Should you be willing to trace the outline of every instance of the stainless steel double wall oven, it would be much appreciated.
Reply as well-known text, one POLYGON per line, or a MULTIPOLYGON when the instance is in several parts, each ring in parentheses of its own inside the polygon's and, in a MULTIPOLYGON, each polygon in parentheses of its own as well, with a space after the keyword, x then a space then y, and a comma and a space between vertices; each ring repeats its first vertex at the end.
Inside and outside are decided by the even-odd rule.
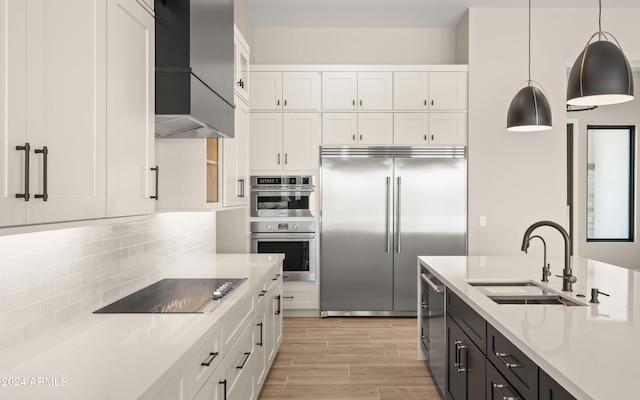
POLYGON ((316 281, 316 259, 317 249, 315 203, 315 189, 313 176, 252 176, 250 190, 251 224, 251 253, 285 253, 283 269, 284 281, 316 281))

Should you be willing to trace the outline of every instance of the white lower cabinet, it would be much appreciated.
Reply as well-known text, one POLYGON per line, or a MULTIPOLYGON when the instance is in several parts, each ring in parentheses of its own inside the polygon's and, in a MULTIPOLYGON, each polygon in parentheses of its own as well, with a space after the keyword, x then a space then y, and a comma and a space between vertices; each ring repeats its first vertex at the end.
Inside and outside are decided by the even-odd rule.
POLYGON ((275 268, 265 275, 261 282, 242 298, 238 300, 221 318, 217 320, 189 351, 186 359, 173 366, 161 379, 142 396, 140 400, 256 400, 282 341, 282 263, 279 268, 275 268))
POLYGON ((288 282, 284 285, 283 292, 283 308, 286 310, 319 310, 319 288, 317 282, 288 282))

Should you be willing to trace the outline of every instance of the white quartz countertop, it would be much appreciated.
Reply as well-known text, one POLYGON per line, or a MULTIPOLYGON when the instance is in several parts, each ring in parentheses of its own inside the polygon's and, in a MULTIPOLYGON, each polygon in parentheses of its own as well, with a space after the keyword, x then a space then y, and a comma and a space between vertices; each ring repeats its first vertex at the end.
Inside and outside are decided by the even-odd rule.
POLYGON ((283 254, 200 254, 193 257, 183 271, 166 278, 248 278, 245 282, 228 295, 220 305, 210 314, 88 314, 41 333, 25 341, 0 351, 0 400, 14 399, 116 400, 137 399, 178 362, 182 361, 196 341, 239 300, 252 290, 275 265, 283 260, 283 254))
MULTIPOLYGON (((631 270, 592 260, 578 257, 573 258, 573 274, 578 278, 571 292, 562 292, 561 277, 550 276, 548 287, 586 305, 582 306, 546 305, 499 305, 487 297, 469 282, 528 280, 539 282, 541 278, 542 262, 529 255, 501 257, 419 257, 419 263, 425 266, 439 279, 517 346, 541 368, 578 399, 628 399, 639 398, 638 389, 640 350, 640 271, 631 270), (590 292, 594 286, 611 297, 599 296, 599 304, 589 304, 590 292)), ((560 264, 551 267, 553 275, 562 273, 560 264)))

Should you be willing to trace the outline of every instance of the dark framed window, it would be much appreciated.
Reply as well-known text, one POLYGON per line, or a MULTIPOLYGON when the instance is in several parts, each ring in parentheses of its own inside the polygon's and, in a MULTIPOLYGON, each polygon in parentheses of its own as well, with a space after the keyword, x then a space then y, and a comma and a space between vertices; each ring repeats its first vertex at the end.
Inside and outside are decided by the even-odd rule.
POLYGON ((587 126, 587 241, 634 241, 634 198, 635 126, 587 126))

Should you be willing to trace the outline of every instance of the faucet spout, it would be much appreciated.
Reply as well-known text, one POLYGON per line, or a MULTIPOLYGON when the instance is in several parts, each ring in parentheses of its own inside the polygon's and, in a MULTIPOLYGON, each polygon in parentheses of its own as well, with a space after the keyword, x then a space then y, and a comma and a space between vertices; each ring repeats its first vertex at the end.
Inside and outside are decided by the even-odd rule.
POLYGON ((562 235, 564 242, 564 265, 562 277, 563 279, 563 291, 572 291, 572 283, 576 282, 576 277, 572 275, 572 271, 570 263, 570 257, 572 253, 572 247, 571 240, 566 230, 558 224, 552 221, 538 221, 528 227, 524 234, 521 249, 526 254, 533 231, 542 226, 546 226, 554 228, 562 235))

